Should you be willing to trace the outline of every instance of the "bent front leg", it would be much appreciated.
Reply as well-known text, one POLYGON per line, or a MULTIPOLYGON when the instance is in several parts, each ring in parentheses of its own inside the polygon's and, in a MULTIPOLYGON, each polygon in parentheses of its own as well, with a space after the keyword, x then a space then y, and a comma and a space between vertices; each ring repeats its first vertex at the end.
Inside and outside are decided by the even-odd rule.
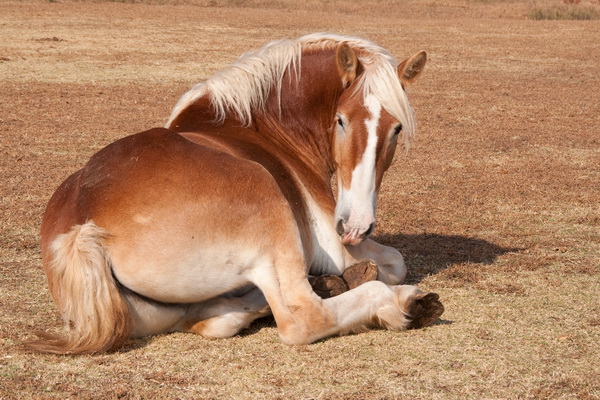
POLYGON ((378 274, 376 279, 389 285, 396 285, 401 284, 405 280, 407 273, 406 266, 402 254, 394 248, 380 244, 371 239, 368 239, 355 246, 344 246, 347 253, 346 260, 346 265, 349 266, 366 259, 371 260, 378 266, 378 274))
POLYGON ((309 278, 309 281, 314 291, 322 298, 327 298, 336 296, 351 289, 353 289, 369 281, 377 280, 378 274, 378 267, 372 260, 364 260, 346 268, 343 272, 341 276, 333 275, 323 275, 309 278))
POLYGON ((368 282, 353 290, 327 300, 328 306, 335 308, 338 315, 338 321, 341 326, 352 327, 348 330, 339 333, 348 333, 356 331, 362 331, 367 328, 378 327, 396 331, 426 327, 436 321, 443 312, 444 308, 437 294, 424 292, 414 286, 408 285, 388 286, 378 281, 368 282))
POLYGON ((307 344, 329 336, 363 330, 375 326, 397 331, 430 325, 442 314, 443 308, 436 294, 425 293, 413 286, 391 286, 379 281, 370 281, 337 296, 326 299, 322 299, 316 295, 309 284, 308 279, 297 270, 287 269, 286 274, 277 267, 277 273, 261 274, 262 279, 256 283, 264 293, 272 311, 278 327, 280 338, 284 343, 294 345, 307 344))

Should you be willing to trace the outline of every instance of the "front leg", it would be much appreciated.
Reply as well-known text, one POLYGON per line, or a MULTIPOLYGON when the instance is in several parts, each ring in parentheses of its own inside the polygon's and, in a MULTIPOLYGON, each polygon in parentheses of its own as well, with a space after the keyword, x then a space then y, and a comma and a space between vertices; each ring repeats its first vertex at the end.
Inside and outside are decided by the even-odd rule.
POLYGON ((402 254, 394 248, 382 245, 371 239, 367 239, 356 246, 345 246, 345 264, 349 267, 365 259, 371 260, 377 265, 378 269, 377 280, 385 283, 389 285, 397 285, 403 283, 406 277, 407 271, 402 254))
POLYGON ((339 265, 331 272, 314 276, 309 279, 314 291, 322 298, 327 298, 335 296, 371 280, 378 280, 389 285, 397 285, 402 283, 406 277, 407 271, 403 257, 399 251, 391 247, 382 245, 370 239, 368 239, 355 246, 342 246, 343 258, 343 265, 339 265))
POLYGON ((336 296, 347 291, 355 288, 367 282, 377 280, 378 274, 378 267, 372 260, 363 260, 346 268, 343 272, 341 276, 335 275, 322 275, 309 277, 309 282, 312 287, 314 292, 322 298, 328 298, 336 296))

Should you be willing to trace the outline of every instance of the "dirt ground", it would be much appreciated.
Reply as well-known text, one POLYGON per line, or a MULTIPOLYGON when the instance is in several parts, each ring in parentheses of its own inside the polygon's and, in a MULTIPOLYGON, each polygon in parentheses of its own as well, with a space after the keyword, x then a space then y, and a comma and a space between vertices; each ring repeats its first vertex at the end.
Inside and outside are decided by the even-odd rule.
POLYGON ((375 1, 230 1, 82 2, 8 0, 0 6, 0 399, 60 398, 181 399, 391 399, 395 398, 450 399, 600 399, 600 117, 600 24, 596 21, 535 21, 525 18, 528 10, 539 5, 530 1, 475 0, 375 1), (232 62, 239 55, 274 39, 324 31, 368 37, 402 58, 424 49, 430 55, 425 75, 409 90, 419 123, 417 140, 409 155, 398 154, 380 192, 376 238, 405 254, 410 282, 439 293, 447 309, 441 321, 427 329, 397 333, 381 331, 330 339, 309 346, 289 347, 280 343, 272 320, 259 322, 241 336, 215 342, 194 335, 175 334, 130 341, 122 351, 109 355, 72 357, 30 354, 22 351, 19 344, 37 331, 62 328, 41 270, 38 229, 45 204, 60 182, 83 165, 92 153, 118 138, 165 123, 173 105, 189 87, 232 62))

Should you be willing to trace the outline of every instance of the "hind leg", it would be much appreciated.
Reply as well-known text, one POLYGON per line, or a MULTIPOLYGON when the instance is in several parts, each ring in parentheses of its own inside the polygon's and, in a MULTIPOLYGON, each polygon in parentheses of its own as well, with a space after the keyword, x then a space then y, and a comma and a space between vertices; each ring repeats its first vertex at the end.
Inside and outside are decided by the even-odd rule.
POLYGON ((132 316, 133 324, 132 337, 141 337, 165 333, 173 331, 173 327, 185 316, 187 306, 176 304, 174 305, 152 301, 131 293, 126 293, 124 296, 128 304, 132 316))
POLYGON ((254 320, 271 314, 270 309, 261 291, 253 286, 248 292, 234 293, 217 297, 208 301, 189 305, 185 314, 177 324, 174 330, 179 331, 196 333, 209 338, 224 338, 233 336, 243 329, 247 328, 254 320))

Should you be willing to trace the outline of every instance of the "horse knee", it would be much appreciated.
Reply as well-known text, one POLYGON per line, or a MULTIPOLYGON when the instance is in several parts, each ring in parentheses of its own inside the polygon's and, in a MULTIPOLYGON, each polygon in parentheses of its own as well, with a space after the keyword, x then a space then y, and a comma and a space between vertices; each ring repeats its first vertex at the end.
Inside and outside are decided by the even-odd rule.
POLYGON ((304 345, 309 344, 313 342, 318 339, 312 337, 307 329, 301 324, 295 324, 292 326, 286 326, 282 327, 278 325, 278 331, 279 337, 282 343, 290 346, 297 345, 304 345))
POLYGON ((311 343, 322 338, 336 333, 336 319, 332 312, 321 303, 314 303, 308 302, 301 306, 292 306, 288 307, 289 314, 284 318, 276 318, 277 326, 280 339, 284 344, 291 345, 303 345, 311 343))
POLYGON ((407 275, 407 269, 402 254, 394 248, 389 247, 386 249, 386 253, 385 263, 378 264, 379 270, 377 279, 382 282, 386 283, 388 285, 397 285, 403 283, 407 275))

